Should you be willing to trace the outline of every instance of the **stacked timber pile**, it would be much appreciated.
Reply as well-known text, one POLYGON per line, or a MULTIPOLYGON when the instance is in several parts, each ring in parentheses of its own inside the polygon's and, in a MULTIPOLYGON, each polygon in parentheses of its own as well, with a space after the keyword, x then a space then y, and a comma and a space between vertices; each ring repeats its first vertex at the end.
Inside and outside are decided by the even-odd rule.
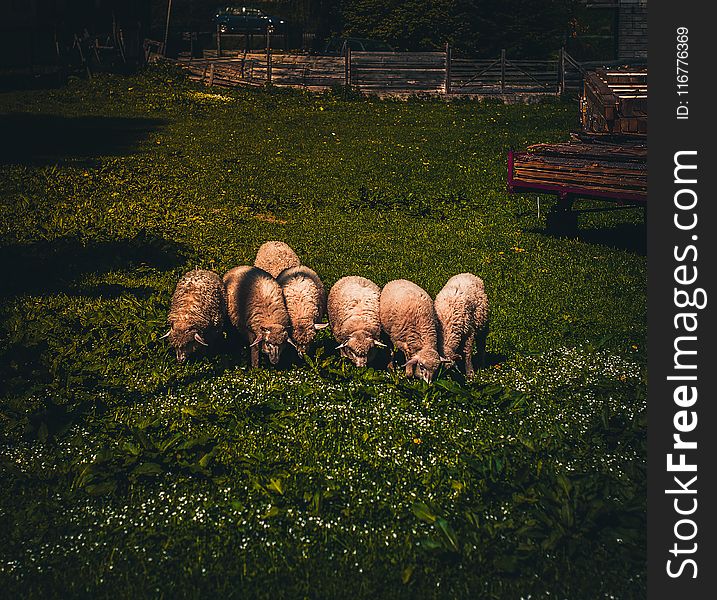
POLYGON ((621 200, 641 201, 647 198, 647 148, 645 143, 611 143, 576 141, 556 144, 537 144, 529 147, 525 152, 517 153, 512 156, 512 169, 511 186, 516 192, 518 188, 550 191, 621 200))
POLYGON ((581 99, 581 116, 583 129, 592 133, 605 134, 647 135, 647 68, 632 68, 603 68, 585 74, 583 95, 581 99))

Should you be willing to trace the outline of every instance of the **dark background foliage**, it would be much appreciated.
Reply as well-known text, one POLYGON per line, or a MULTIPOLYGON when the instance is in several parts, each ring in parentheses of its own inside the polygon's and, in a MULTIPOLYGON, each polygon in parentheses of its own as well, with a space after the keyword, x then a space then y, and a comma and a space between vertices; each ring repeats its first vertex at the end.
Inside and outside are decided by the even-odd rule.
MULTIPOLYGON (((391 44, 395 49, 416 51, 442 49, 447 42, 459 51, 476 55, 494 56, 505 48, 510 56, 537 58, 555 55, 561 46, 566 46, 581 58, 611 59, 613 51, 611 36, 613 20, 611 11, 587 9, 579 0, 355 0, 302 0, 268 1, 257 0, 253 2, 224 3, 257 7, 269 14, 286 20, 290 27, 316 34, 318 49, 323 48, 323 42, 334 34, 377 39, 391 44)), ((173 0, 172 25, 173 30, 213 30, 212 18, 219 4, 216 0, 173 0)), ((153 29, 158 36, 165 26, 167 1, 153 1, 153 29)))

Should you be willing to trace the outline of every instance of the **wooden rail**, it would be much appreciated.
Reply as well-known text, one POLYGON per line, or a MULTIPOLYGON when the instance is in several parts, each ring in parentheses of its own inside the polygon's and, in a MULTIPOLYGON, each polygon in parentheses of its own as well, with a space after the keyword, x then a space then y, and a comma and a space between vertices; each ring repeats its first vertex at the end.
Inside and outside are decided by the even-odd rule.
POLYGON ((413 52, 409 53, 389 52, 359 52, 353 51, 351 57, 352 85, 360 90, 369 92, 426 93, 442 93, 445 89, 446 57, 445 52, 413 52))

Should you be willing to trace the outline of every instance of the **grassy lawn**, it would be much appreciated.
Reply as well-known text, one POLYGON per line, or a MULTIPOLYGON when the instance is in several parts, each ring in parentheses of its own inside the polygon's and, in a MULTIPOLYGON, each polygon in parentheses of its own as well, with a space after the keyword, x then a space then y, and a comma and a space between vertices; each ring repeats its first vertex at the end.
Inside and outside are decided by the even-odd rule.
POLYGON ((560 240, 545 233, 546 196, 537 215, 535 197, 506 194, 506 151, 533 143, 563 140, 579 125, 576 102, 507 106, 499 103, 371 100, 276 90, 211 90, 186 83, 174 73, 158 69, 134 78, 102 76, 54 90, 0 94, 0 259, 3 274, 0 292, 0 584, 9 597, 51 597, 474 598, 637 598, 645 596, 646 524, 645 372, 646 270, 643 215, 635 211, 581 214, 578 236, 560 240), (382 285, 395 278, 410 278, 434 296, 450 276, 468 270, 484 278, 492 305, 488 365, 470 384, 445 372, 432 386, 378 369, 357 369, 339 360, 329 330, 322 331, 310 363, 251 370, 245 356, 225 352, 180 365, 163 339, 170 296, 180 275, 195 266, 222 272, 251 262, 260 243, 283 239, 330 285, 346 274, 360 274, 382 285))

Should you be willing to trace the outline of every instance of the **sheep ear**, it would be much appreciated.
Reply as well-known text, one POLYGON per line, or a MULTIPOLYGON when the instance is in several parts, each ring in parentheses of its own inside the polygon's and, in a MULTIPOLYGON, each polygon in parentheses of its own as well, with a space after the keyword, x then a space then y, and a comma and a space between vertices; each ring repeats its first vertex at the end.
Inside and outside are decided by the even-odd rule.
POLYGON ((195 341, 196 341, 200 344, 206 347, 208 344, 201 336, 199 333, 195 333, 194 336, 195 341))
POLYGON ((347 346, 347 345, 352 338, 353 340, 353 336, 350 336, 346 341, 338 346, 337 347, 336 349, 339 349, 344 347, 347 346))
POLYGON ((441 356, 440 358, 440 362, 443 363, 452 363, 455 361, 451 361, 453 360, 441 356))
POLYGON ((163 339, 168 338, 172 331, 171 328, 169 331, 157 339, 163 339))
POLYGON ((314 325, 314 329, 317 330, 321 330, 329 326, 329 324, 327 323, 315 323, 314 325))
POLYGON ((404 368, 410 366, 412 366, 418 363, 420 361, 419 360, 415 355, 414 357, 407 361, 403 366, 404 368))
POLYGON ((263 337, 264 336, 259 335, 254 341, 255 342, 251 343, 249 347, 253 347, 257 345, 262 341, 263 337))
POLYGON ((376 340, 374 340, 374 346, 382 348, 387 348, 387 345, 384 343, 380 341, 376 340))

